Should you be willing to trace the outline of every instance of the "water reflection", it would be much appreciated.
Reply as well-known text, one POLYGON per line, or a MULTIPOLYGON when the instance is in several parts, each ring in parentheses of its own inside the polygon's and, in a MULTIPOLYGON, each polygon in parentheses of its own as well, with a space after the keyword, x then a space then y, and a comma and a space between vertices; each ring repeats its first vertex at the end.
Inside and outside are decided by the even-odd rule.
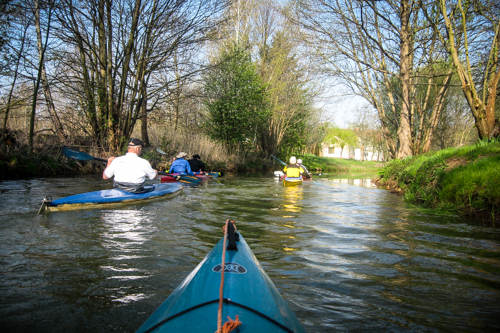
MULTIPOLYGON (((282 198, 284 199, 283 204, 283 211, 288 212, 296 213, 300 213, 301 209, 302 209, 301 204, 304 195, 304 191, 303 186, 283 186, 283 193, 282 198)), ((291 217, 288 215, 283 215, 283 217, 291 217)))
MULTIPOLYGON (((114 211, 107 211, 102 214, 101 218, 105 231, 101 234, 102 244, 103 247, 110 249, 118 254, 120 258, 125 254, 134 253, 140 249, 142 244, 152 237, 155 231, 157 231, 157 226, 153 224, 146 214, 139 210, 118 210, 114 211)), ((124 259, 129 259, 129 256, 124 259)))
POLYGON ((372 188, 377 188, 376 184, 373 183, 371 179, 332 179, 328 180, 331 181, 335 183, 345 184, 363 187, 372 188))
POLYGON ((144 244, 151 239, 158 229, 156 225, 151 221, 150 217, 141 210, 117 210, 103 212, 101 219, 103 226, 103 232, 98 236, 101 240, 101 246, 109 251, 108 265, 99 266, 105 273, 106 279, 120 281, 120 287, 110 288, 111 296, 113 302, 127 303, 138 301, 146 297, 145 293, 136 293, 133 288, 123 284, 124 282, 143 279, 149 275, 147 271, 141 269, 134 263, 145 256, 150 255, 149 251, 144 249, 144 244))

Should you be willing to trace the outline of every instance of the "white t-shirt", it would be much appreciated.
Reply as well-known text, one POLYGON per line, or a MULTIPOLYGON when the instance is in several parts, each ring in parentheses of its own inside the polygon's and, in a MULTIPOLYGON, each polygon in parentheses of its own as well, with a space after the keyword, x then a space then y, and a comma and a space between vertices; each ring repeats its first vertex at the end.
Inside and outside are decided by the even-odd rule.
POLYGON ((148 161, 140 157, 134 153, 126 153, 126 155, 115 158, 107 168, 105 169, 104 174, 109 178, 113 177, 116 182, 132 183, 137 184, 144 183, 146 175, 151 180, 156 177, 156 173, 148 161))

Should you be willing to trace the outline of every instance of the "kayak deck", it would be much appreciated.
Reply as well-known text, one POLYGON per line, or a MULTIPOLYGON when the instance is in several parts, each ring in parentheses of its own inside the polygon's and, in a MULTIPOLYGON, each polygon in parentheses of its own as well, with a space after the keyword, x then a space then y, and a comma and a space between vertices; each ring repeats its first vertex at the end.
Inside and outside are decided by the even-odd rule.
MULTIPOLYGON (((161 183, 176 183, 180 182, 188 184, 191 182, 187 181, 182 181, 182 179, 176 179, 176 177, 174 177, 182 174, 172 173, 174 174, 163 176, 161 178, 161 183)), ((195 180, 200 180, 192 183, 196 185, 200 182, 206 181, 209 180, 209 176, 202 174, 196 174, 193 176, 189 176, 192 177, 196 177, 195 180)))
POLYGON ((171 197, 178 194, 182 191, 183 186, 179 184, 152 184, 155 189, 149 192, 137 194, 132 193, 117 189, 111 189, 84 193, 66 197, 48 202, 46 205, 45 210, 52 212, 57 211, 72 210, 94 208, 100 208, 117 206, 137 202, 151 201, 171 197))
MULTIPOLYGON (((228 316, 234 320, 238 316, 242 324, 232 332, 249 332, 305 332, 302 326, 259 263, 241 235, 237 243, 238 251, 226 251, 224 278, 224 303, 221 314, 224 322, 228 316)), ((214 333, 217 329, 217 318, 221 277, 220 273, 223 245, 222 239, 203 260, 173 292, 167 299, 146 321, 136 333, 157 332, 205 332, 214 333)))

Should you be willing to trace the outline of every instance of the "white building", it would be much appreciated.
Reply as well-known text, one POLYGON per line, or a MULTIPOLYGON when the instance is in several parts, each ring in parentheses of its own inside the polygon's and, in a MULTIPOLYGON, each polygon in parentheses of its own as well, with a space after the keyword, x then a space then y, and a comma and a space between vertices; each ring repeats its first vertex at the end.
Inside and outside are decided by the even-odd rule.
POLYGON ((349 159, 361 160, 376 161, 383 161, 383 153, 375 151, 372 147, 366 147, 365 149, 359 148, 350 147, 347 145, 342 149, 340 146, 332 144, 323 143, 321 151, 320 156, 336 158, 349 159))

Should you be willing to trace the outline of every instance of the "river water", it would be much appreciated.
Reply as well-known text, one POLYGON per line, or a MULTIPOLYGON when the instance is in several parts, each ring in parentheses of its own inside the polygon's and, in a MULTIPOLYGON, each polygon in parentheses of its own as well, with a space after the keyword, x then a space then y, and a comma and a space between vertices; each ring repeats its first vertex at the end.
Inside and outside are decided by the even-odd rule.
POLYGON ((441 216, 408 206, 397 195, 375 187, 367 180, 343 180, 324 178, 296 187, 284 187, 270 178, 244 178, 222 179, 197 188, 185 188, 183 193, 171 199, 113 209, 57 212, 36 216, 42 198, 50 194, 54 199, 74 194, 109 188, 111 184, 95 176, 74 178, 48 178, 0 182, 0 332, 134 332, 204 257, 223 235, 221 229, 227 217, 233 220, 266 271, 308 332, 500 332, 500 229, 482 225, 477 221, 450 216, 441 216))

